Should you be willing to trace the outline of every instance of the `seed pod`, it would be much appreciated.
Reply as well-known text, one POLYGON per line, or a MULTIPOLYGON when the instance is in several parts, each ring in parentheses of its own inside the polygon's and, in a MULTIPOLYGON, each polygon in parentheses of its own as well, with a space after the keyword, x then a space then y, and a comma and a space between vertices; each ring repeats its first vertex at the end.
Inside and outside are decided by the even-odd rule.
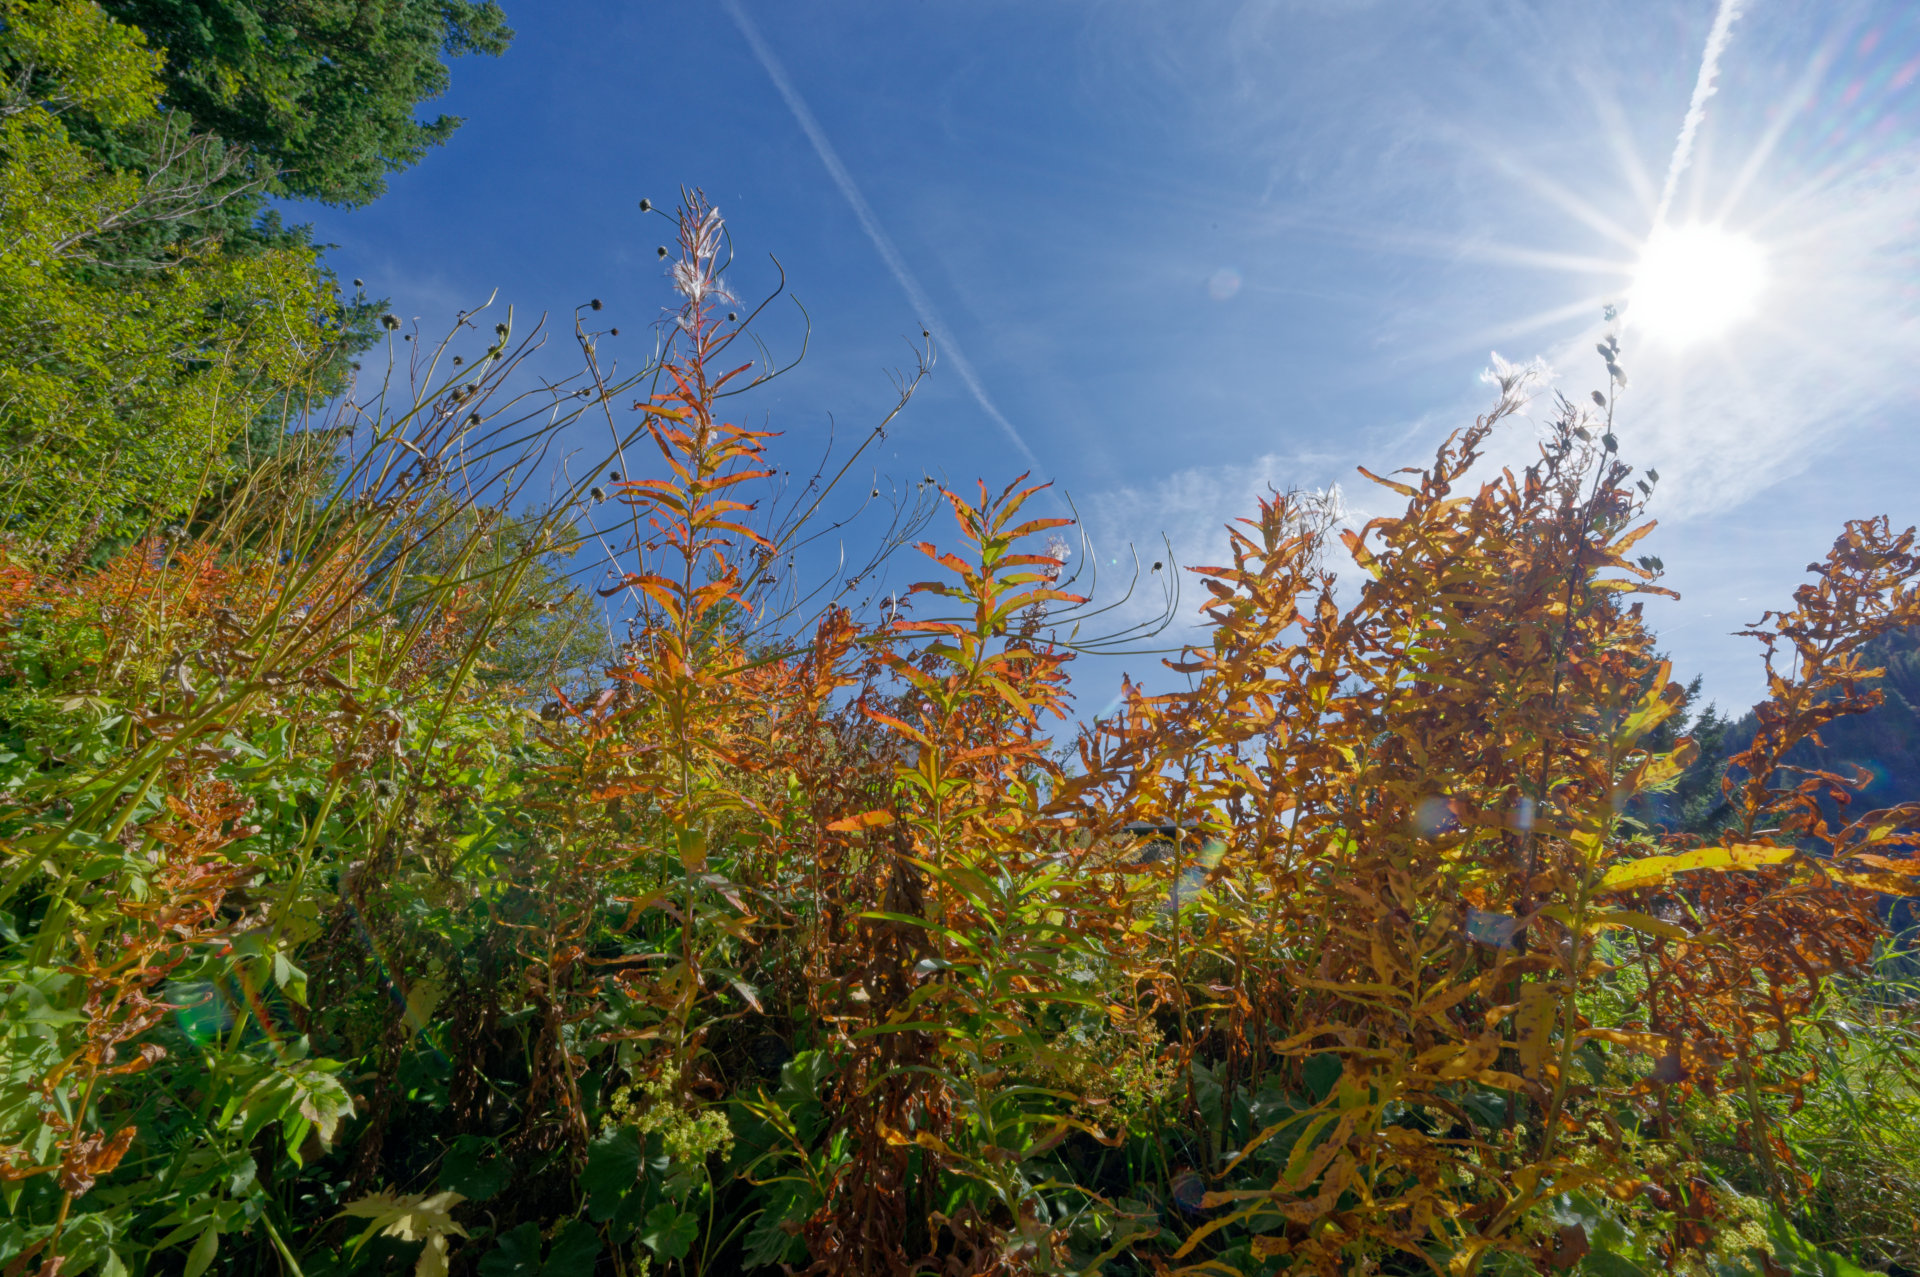
POLYGON ((1599 407, 1604 408, 1608 405, 1605 395, 1600 390, 1595 390, 1591 392, 1592 401, 1599 407))
POLYGON ((603 304, 600 299, 596 298, 590 301, 590 308, 595 311, 599 311, 603 308, 603 304))
POLYGON ((652 207, 650 199, 643 198, 639 202, 638 208, 643 212, 651 211, 652 207))
POLYGON ((391 313, 382 316, 381 321, 382 325, 390 331, 397 330, 401 327, 401 322, 398 316, 391 313))

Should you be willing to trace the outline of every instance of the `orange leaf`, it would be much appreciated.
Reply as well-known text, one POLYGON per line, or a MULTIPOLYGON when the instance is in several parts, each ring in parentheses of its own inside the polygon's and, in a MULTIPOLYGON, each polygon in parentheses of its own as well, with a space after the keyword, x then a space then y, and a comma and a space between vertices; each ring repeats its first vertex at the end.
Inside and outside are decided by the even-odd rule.
POLYGON ((895 818, 892 812, 882 809, 875 809, 831 823, 826 827, 831 832, 853 832, 882 826, 894 823, 895 818))

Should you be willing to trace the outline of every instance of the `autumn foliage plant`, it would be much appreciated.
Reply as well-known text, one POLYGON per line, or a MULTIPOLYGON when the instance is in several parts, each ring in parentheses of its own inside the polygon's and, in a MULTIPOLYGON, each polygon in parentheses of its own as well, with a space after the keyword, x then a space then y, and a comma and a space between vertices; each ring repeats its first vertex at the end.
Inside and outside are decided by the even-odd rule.
POLYGON ((1788 753, 1876 697, 1863 646, 1920 618, 1913 533, 1851 523, 1788 610, 1761 619, 1770 683, 1757 738, 1728 771, 1723 834, 1677 835, 1635 820, 1635 798, 1675 784, 1693 748, 1669 730, 1684 701, 1635 597, 1660 590, 1660 561, 1640 553, 1655 483, 1619 459, 1612 393, 1552 409, 1531 466, 1486 473, 1493 433, 1521 429, 1525 376, 1505 369, 1495 409, 1445 442, 1429 467, 1378 480, 1399 511, 1351 529, 1302 494, 1276 494, 1226 531, 1226 563, 1199 568, 1205 637, 1102 720, 1076 723, 1069 677, 1092 603, 1067 570, 1064 506, 1027 478, 961 492, 919 482, 891 502, 848 476, 891 417, 803 485, 783 487, 777 440, 735 398, 777 373, 751 339, 762 314, 728 294, 725 223, 696 195, 679 212, 656 354, 634 373, 601 367, 589 307, 575 331, 587 372, 554 399, 513 398, 511 328, 464 316, 452 340, 485 347, 472 369, 423 349, 337 426, 338 464, 269 464, 184 524, 90 561, 15 540, 0 559, 3 891, 0 1258, 9 1273, 929 1273, 1764 1272, 1831 1261, 1796 1231, 1818 1186, 1790 1122, 1849 1035, 1903 1033, 1899 999, 1861 996, 1889 944, 1883 900, 1910 891, 1917 811, 1853 812, 1854 776, 1794 771, 1788 753), (557 428, 605 429, 605 457, 536 504, 557 428), (878 514, 871 550, 811 576, 811 547, 878 514), (572 624, 590 586, 608 642, 587 645, 572 624))

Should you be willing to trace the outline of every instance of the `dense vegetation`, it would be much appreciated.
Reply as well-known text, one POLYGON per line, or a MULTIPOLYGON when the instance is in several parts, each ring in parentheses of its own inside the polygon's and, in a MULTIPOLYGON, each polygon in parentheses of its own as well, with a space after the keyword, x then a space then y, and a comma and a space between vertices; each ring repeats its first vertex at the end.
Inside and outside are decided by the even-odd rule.
MULTIPOLYGON (((599 358, 596 302, 573 317, 582 375, 525 391, 516 370, 542 334, 470 313, 435 347, 390 332, 390 368, 315 413, 353 331, 309 247, 210 238, 144 263, 118 255, 154 181, 85 140, 108 128, 185 129, 245 43, 222 34, 274 7, 63 3, 5 9, 10 81, 0 305, 22 344, 0 355, 0 865, 0 1263, 11 1274, 1139 1273, 1823 1273, 1920 1267, 1920 1112, 1902 954, 1888 905, 1919 877, 1920 806, 1863 810, 1860 775, 1820 764, 1911 675, 1920 550, 1882 517, 1848 524, 1790 603, 1755 627, 1771 693, 1744 727, 1693 719, 1634 597, 1663 589, 1643 541, 1656 485, 1619 458, 1617 339, 1594 407, 1558 400, 1527 469, 1482 473, 1480 451, 1525 405, 1526 377, 1503 369, 1496 404, 1420 469, 1377 480, 1401 509, 1351 531, 1304 495, 1276 494, 1227 529, 1225 563, 1198 568, 1207 639, 1170 664, 1185 683, 1077 728, 1069 672, 1097 626, 1036 484, 843 493, 863 443, 782 489, 776 436, 735 424, 772 369, 749 340, 761 312, 724 293, 725 225, 696 193, 680 208, 657 358, 623 373, 599 358), (557 501, 533 502, 553 438, 597 422, 607 455, 557 501), (866 561, 809 577, 809 539, 873 526, 866 561), (117 15, 187 51, 168 64, 117 15), (927 578, 882 599, 890 563, 927 578)), ((292 114, 239 140, 288 192, 358 199, 437 134, 374 127, 335 155, 292 114)), ((453 3, 385 6, 390 27, 351 46, 421 94, 438 86, 420 52, 498 47, 498 12, 453 3)), ((266 89, 274 101, 328 100, 320 53, 266 89)), ((258 46, 308 48, 332 31, 319 4, 258 46)), ((211 219, 221 186, 167 194, 211 219)))

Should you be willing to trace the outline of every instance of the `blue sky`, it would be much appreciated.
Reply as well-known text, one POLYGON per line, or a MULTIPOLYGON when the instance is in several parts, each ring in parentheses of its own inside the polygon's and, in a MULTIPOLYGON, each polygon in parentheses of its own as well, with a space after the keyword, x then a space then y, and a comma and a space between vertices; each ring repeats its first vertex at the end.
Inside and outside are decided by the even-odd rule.
MULTIPOLYGON (((1389 508, 1355 469, 1416 465, 1490 398, 1479 378, 1491 355, 1549 361, 1575 396, 1599 385, 1600 306, 1626 295, 1723 0, 1249 0, 736 0, 505 0, 519 39, 504 59, 461 61, 444 107, 468 122, 375 205, 355 212, 302 208, 337 266, 433 333, 496 290, 524 315, 603 297, 637 357, 669 296, 654 249, 667 229, 635 206, 700 186, 726 215, 741 257, 729 280, 745 296, 771 283, 774 253, 813 320, 808 360, 756 402, 797 468, 819 452, 830 413, 845 432, 876 421, 924 323, 944 339, 942 362, 877 460, 897 477, 1002 482, 1030 465, 1073 495, 1104 559, 1167 535, 1182 562, 1216 561, 1222 521, 1250 511, 1264 487, 1340 485, 1356 518, 1389 508)), ((1780 604, 1849 516, 1914 521, 1920 354, 1920 6, 1843 0, 1751 0, 1737 5, 1669 220, 1723 223, 1762 247, 1768 278, 1757 312, 1718 338, 1682 348, 1627 330, 1623 454, 1662 473, 1654 542, 1684 600, 1649 608, 1681 675, 1699 671, 1723 706, 1745 707, 1762 688, 1753 643, 1730 633, 1780 604)), ((1532 435, 1523 423, 1502 437, 1503 455, 1524 458, 1532 435)), ((784 310, 768 335, 790 349, 799 327, 784 310)), ((1148 676, 1157 657, 1119 662, 1148 676)))

